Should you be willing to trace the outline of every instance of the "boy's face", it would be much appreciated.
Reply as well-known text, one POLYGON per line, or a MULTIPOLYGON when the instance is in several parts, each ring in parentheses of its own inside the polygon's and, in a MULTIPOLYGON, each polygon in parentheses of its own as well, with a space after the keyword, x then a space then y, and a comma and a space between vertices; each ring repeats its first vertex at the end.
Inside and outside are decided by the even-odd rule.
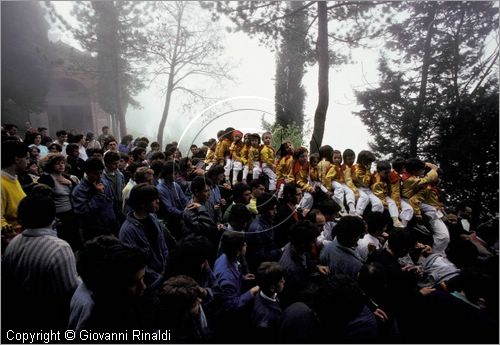
POLYGON ((304 165, 307 161, 307 152, 302 153, 299 157, 298 160, 301 165, 304 165))
POLYGON ((108 163, 106 163, 106 167, 109 171, 113 172, 117 170, 118 169, 119 161, 118 159, 117 161, 113 161, 108 163))
POLYGON ((118 145, 116 141, 112 141, 110 142, 109 142, 108 146, 108 150, 113 151, 117 151, 117 149, 118 145))
POLYGON ((263 143, 266 145, 270 145, 272 141, 272 136, 269 134, 265 134, 263 137, 263 143))
POLYGON ((256 147, 260 144, 259 143, 257 139, 253 139, 252 137, 251 141, 251 145, 254 147, 256 147))
POLYGON ((233 136, 233 141, 235 142, 239 142, 241 140, 241 136, 238 134, 233 136))
POLYGON ((342 157, 340 153, 333 153, 333 155, 332 159, 334 164, 336 165, 340 165, 342 161, 342 157))
POLYGON ((249 135, 245 134, 244 137, 244 142, 246 145, 250 145, 251 143, 249 135))
POLYGON ((387 169, 379 171, 379 175, 384 179, 386 179, 389 175, 391 171, 390 169, 387 169))
POLYGON ((118 169, 121 170, 125 169, 125 168, 127 164, 127 162, 122 158, 120 158, 118 165, 118 169))
POLYGON ((352 166, 354 162, 355 158, 355 156, 354 155, 350 155, 346 157, 345 156, 345 160, 344 163, 348 166, 352 166))
POLYGON ((282 277, 276 286, 275 294, 276 293, 281 293, 283 291, 285 284, 285 279, 286 278, 282 277))
POLYGON ((310 161, 310 163, 312 167, 316 167, 318 165, 319 161, 319 159, 317 158, 312 158, 310 161))

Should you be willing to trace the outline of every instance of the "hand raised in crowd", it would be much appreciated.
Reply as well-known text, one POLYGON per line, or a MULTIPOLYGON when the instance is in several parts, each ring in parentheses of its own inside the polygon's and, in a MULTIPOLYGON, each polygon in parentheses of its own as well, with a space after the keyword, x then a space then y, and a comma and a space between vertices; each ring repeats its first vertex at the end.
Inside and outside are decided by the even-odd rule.
POLYGON ((328 266, 326 266, 318 265, 317 268, 320 274, 324 275, 328 275, 330 274, 330 270, 328 266))
POLYGON ((227 183, 224 183, 222 186, 226 189, 231 189, 231 185, 227 183))
POLYGON ((222 198, 220 200, 220 205, 225 206, 227 203, 226 199, 222 198))
POLYGON ((103 183, 101 182, 96 182, 95 181, 94 186, 96 189, 98 193, 104 193, 105 191, 105 187, 103 183))
POLYGON ((437 165, 427 162, 426 161, 425 166, 433 170, 437 170, 438 169, 437 165))
POLYGON ((194 202, 191 203, 187 205, 187 209, 189 210, 197 208, 201 206, 201 204, 194 202))
POLYGON ((378 308, 372 313, 383 322, 386 322, 388 320, 388 316, 387 315, 382 309, 378 308))
POLYGON ((255 279, 255 275, 251 273, 248 273, 242 277, 244 278, 242 279, 247 280, 253 280, 255 279))
POLYGON ((420 288, 419 293, 422 294, 424 296, 426 296, 430 294, 435 291, 437 290, 434 288, 429 287, 425 287, 421 289, 420 288))
POLYGON ((260 287, 258 286, 256 286, 254 287, 249 290, 251 294, 255 296, 260 290, 260 287))
POLYGON ((56 181, 64 185, 66 185, 71 186, 72 182, 64 177, 60 175, 56 177, 56 181))

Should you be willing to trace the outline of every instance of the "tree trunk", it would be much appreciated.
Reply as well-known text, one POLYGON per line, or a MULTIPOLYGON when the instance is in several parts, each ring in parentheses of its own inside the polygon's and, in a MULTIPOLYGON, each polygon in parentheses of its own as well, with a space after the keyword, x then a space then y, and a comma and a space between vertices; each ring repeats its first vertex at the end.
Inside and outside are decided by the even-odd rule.
POLYGON ((329 101, 329 84, 328 86, 329 68, 328 41, 328 31, 327 8, 325 1, 318 1, 318 37, 316 49, 317 49, 318 65, 318 94, 319 94, 317 107, 315 113, 313 134, 310 143, 310 149, 311 153, 317 153, 322 143, 324 133, 324 129, 329 101))
POLYGON ((181 25, 183 14, 184 6, 180 5, 178 8, 177 27, 176 39, 170 65, 168 81, 164 107, 161 120, 160 121, 157 137, 157 141, 160 145, 160 147, 163 147, 163 140, 164 130, 168 115, 171 99, 172 94, 174 90, 174 75, 176 67, 177 61, 177 56, 179 48, 181 36, 181 25))
POLYGON ((417 103, 413 117, 411 121, 409 151, 411 157, 417 157, 418 147, 418 140, 421 133, 420 128, 420 122, 426 98, 426 92, 428 75, 431 59, 431 42, 435 31, 434 24, 434 20, 436 12, 437 3, 434 2, 428 14, 428 26, 425 43, 424 44, 424 52, 422 68, 422 73, 419 94, 417 103))

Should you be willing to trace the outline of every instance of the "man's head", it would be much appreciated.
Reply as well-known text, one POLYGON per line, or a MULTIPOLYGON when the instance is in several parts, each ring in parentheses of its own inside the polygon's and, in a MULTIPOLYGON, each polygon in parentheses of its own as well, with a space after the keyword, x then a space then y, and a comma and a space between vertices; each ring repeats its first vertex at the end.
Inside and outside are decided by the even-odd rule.
POLYGON ((102 129, 102 134, 107 135, 109 135, 109 127, 107 126, 103 126, 102 129))
POLYGON ((196 155, 199 151, 199 147, 198 149, 197 145, 193 144, 192 146, 191 144, 190 150, 193 155, 196 155))
POLYGON ((295 205, 299 204, 299 203, 302 198, 302 190, 293 183, 287 183, 284 185, 283 194, 283 199, 288 203, 292 203, 290 204, 295 205))
POLYGON ((258 285, 261 289, 267 296, 272 297, 273 294, 282 292, 285 284, 284 273, 283 269, 279 263, 275 262, 262 262, 258 268, 256 275, 256 280, 258 285))
POLYGON ((25 228, 46 228, 50 227, 54 220, 56 210, 54 201, 48 196, 41 194, 34 193, 22 199, 18 207, 17 214, 19 223, 25 228))
POLYGON ((277 211, 276 207, 278 203, 277 199, 272 194, 268 193, 264 193, 259 197, 257 198, 256 203, 257 209, 259 214, 264 218, 268 220, 273 220, 275 216, 277 211))
POLYGON ((411 233, 407 231, 395 231, 390 234, 388 241, 388 247, 393 254, 396 258, 400 258, 404 256, 410 252, 414 248, 417 241, 416 236, 411 233))
MULTIPOLYGON (((202 290, 196 281, 191 277, 184 275, 180 275, 171 278, 164 282, 158 296, 160 304, 160 308, 166 310, 169 316, 169 317, 182 318, 189 314, 192 317, 197 317, 200 312, 200 308, 203 296, 202 290)), ((188 321, 190 317, 186 317, 188 321)))
POLYGON ((17 171, 22 171, 26 169, 29 149, 23 142, 9 140, 2 143, 1 148, 1 168, 3 169, 11 167, 15 167, 17 171))
POLYGON ((4 129, 7 131, 10 136, 14 136, 18 134, 17 133, 18 127, 16 125, 12 124, 6 124, 5 126, 4 124, 4 129))
POLYGON ((228 222, 232 226, 234 230, 241 231, 246 231, 249 223, 250 223, 252 218, 252 214, 245 205, 241 204, 234 204, 231 208, 229 213, 228 222))
POLYGON ((253 179, 250 184, 252 195, 255 199, 256 198, 262 195, 265 191, 265 187, 259 179, 253 179))
POLYGON ((308 220, 312 223, 317 227, 319 231, 322 231, 324 226, 326 223, 326 219, 322 212, 317 209, 311 209, 308 213, 306 217, 306 220, 308 220))
POLYGON ((152 185, 154 184, 154 170, 144 166, 140 166, 142 167, 137 168, 133 176, 133 180, 138 184, 142 183, 146 183, 152 185))
POLYGON ((104 141, 104 146, 106 151, 107 150, 117 152, 118 152, 118 144, 116 140, 112 136, 104 141))
POLYGON ((110 151, 108 151, 104 156, 104 162, 107 170, 111 171, 109 172, 114 172, 118 170, 118 167, 120 159, 120 154, 116 152, 110 151))
POLYGON ((388 221, 387 216, 382 213, 378 212, 370 212, 366 217, 367 229, 368 233, 374 236, 381 236, 386 230, 388 225, 388 221))
POLYGON ((140 183, 133 187, 130 193, 129 200, 129 204, 134 211, 138 211, 150 213, 156 213, 159 209, 159 196, 158 191, 155 187, 150 184, 146 183, 140 183))
POLYGON ((355 152, 351 149, 345 149, 343 153, 343 162, 348 166, 352 166, 355 160, 355 152))
POLYGON ((68 139, 68 135, 66 131, 65 130, 61 130, 56 132, 56 137, 57 135, 58 140, 60 143, 64 143, 68 139))
POLYGON ((356 216, 345 216, 340 219, 335 228, 337 235, 337 240, 341 245, 346 247, 353 248, 357 246, 358 240, 364 236, 366 229, 366 225, 365 221, 361 218, 356 216))
POLYGON ((341 209, 339 205, 331 199, 325 199, 318 204, 318 208, 325 217, 325 218, 327 222, 332 221, 338 217, 338 213, 339 213, 341 209))
POLYGON ((160 177, 164 179, 166 183, 172 183, 178 175, 179 173, 179 165, 172 161, 170 161, 164 164, 160 177))
POLYGON ((78 158, 79 156, 79 148, 77 144, 73 143, 69 144, 68 144, 66 148, 66 153, 68 157, 78 158))
POLYGON ((205 177, 200 176, 196 176, 191 183, 191 191, 193 194, 194 198, 197 202, 202 203, 206 202, 210 196, 210 185, 205 177))
POLYGON ((85 161, 84 168, 84 172, 86 173, 88 181, 91 183, 95 183, 100 181, 103 174, 104 166, 103 162, 99 159, 96 157, 91 157, 85 161))
POLYGON ((251 202, 250 201, 252 195, 251 188, 245 183, 236 183, 233 187, 233 201, 236 203, 247 205, 251 202))
POLYGON ((306 220, 293 225, 290 229, 289 234, 290 243, 299 254, 307 253, 311 251, 312 247, 320 233, 318 229, 311 221, 306 220))
POLYGON ((377 164, 377 165, 376 169, 379 174, 384 180, 388 178, 391 172, 391 164, 387 161, 379 161, 377 164))

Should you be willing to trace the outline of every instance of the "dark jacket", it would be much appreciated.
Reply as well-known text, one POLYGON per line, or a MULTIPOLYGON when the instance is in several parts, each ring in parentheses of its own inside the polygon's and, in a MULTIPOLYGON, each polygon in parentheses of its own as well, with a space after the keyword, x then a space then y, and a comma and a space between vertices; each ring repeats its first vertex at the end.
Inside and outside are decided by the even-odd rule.
POLYGON ((205 205, 201 205, 201 206, 197 208, 185 209, 183 213, 184 228, 184 232, 186 235, 192 233, 203 236, 210 240, 215 249, 218 243, 219 236, 216 223, 214 222, 207 209, 205 205))
POLYGON ((266 220, 259 215, 250 225, 246 235, 248 245, 247 254, 247 258, 251 271, 256 271, 260 263, 268 261, 278 261, 281 256, 281 249, 276 244, 274 240, 274 232, 272 224, 267 223, 266 220))
POLYGON ((149 214, 150 219, 156 228, 157 236, 157 240, 156 244, 157 248, 153 248, 144 231, 144 227, 142 223, 131 215, 130 213, 122 226, 119 233, 119 239, 123 242, 136 246, 148 253, 149 259, 148 263, 146 267, 145 282, 147 286, 153 289, 158 288, 163 279, 162 272, 163 272, 168 255, 168 250, 163 233, 158 220, 154 214, 149 214))
POLYGON ((255 342, 260 343, 277 342, 277 331, 279 322, 282 312, 278 301, 273 301, 262 296, 262 292, 259 292, 255 297, 254 305, 251 319, 253 328, 255 332, 254 337, 255 342))
POLYGON ((84 241, 100 235, 107 234, 113 234, 117 235, 119 228, 113 206, 113 193, 107 181, 102 178, 102 182, 105 186, 105 193, 98 193, 94 186, 89 182, 87 178, 83 178, 77 186, 73 190, 71 196, 74 212, 78 215, 81 228, 82 228, 84 241))
POLYGON ((80 180, 83 178, 84 174, 84 169, 85 161, 79 157, 75 158, 71 156, 67 156, 67 163, 71 166, 70 173, 73 175, 77 176, 80 180))
POLYGON ((363 261, 356 252, 355 250, 341 245, 336 239, 332 242, 327 244, 321 251, 320 258, 321 263, 328 266, 333 274, 343 274, 355 279, 359 271, 363 265, 363 261))

